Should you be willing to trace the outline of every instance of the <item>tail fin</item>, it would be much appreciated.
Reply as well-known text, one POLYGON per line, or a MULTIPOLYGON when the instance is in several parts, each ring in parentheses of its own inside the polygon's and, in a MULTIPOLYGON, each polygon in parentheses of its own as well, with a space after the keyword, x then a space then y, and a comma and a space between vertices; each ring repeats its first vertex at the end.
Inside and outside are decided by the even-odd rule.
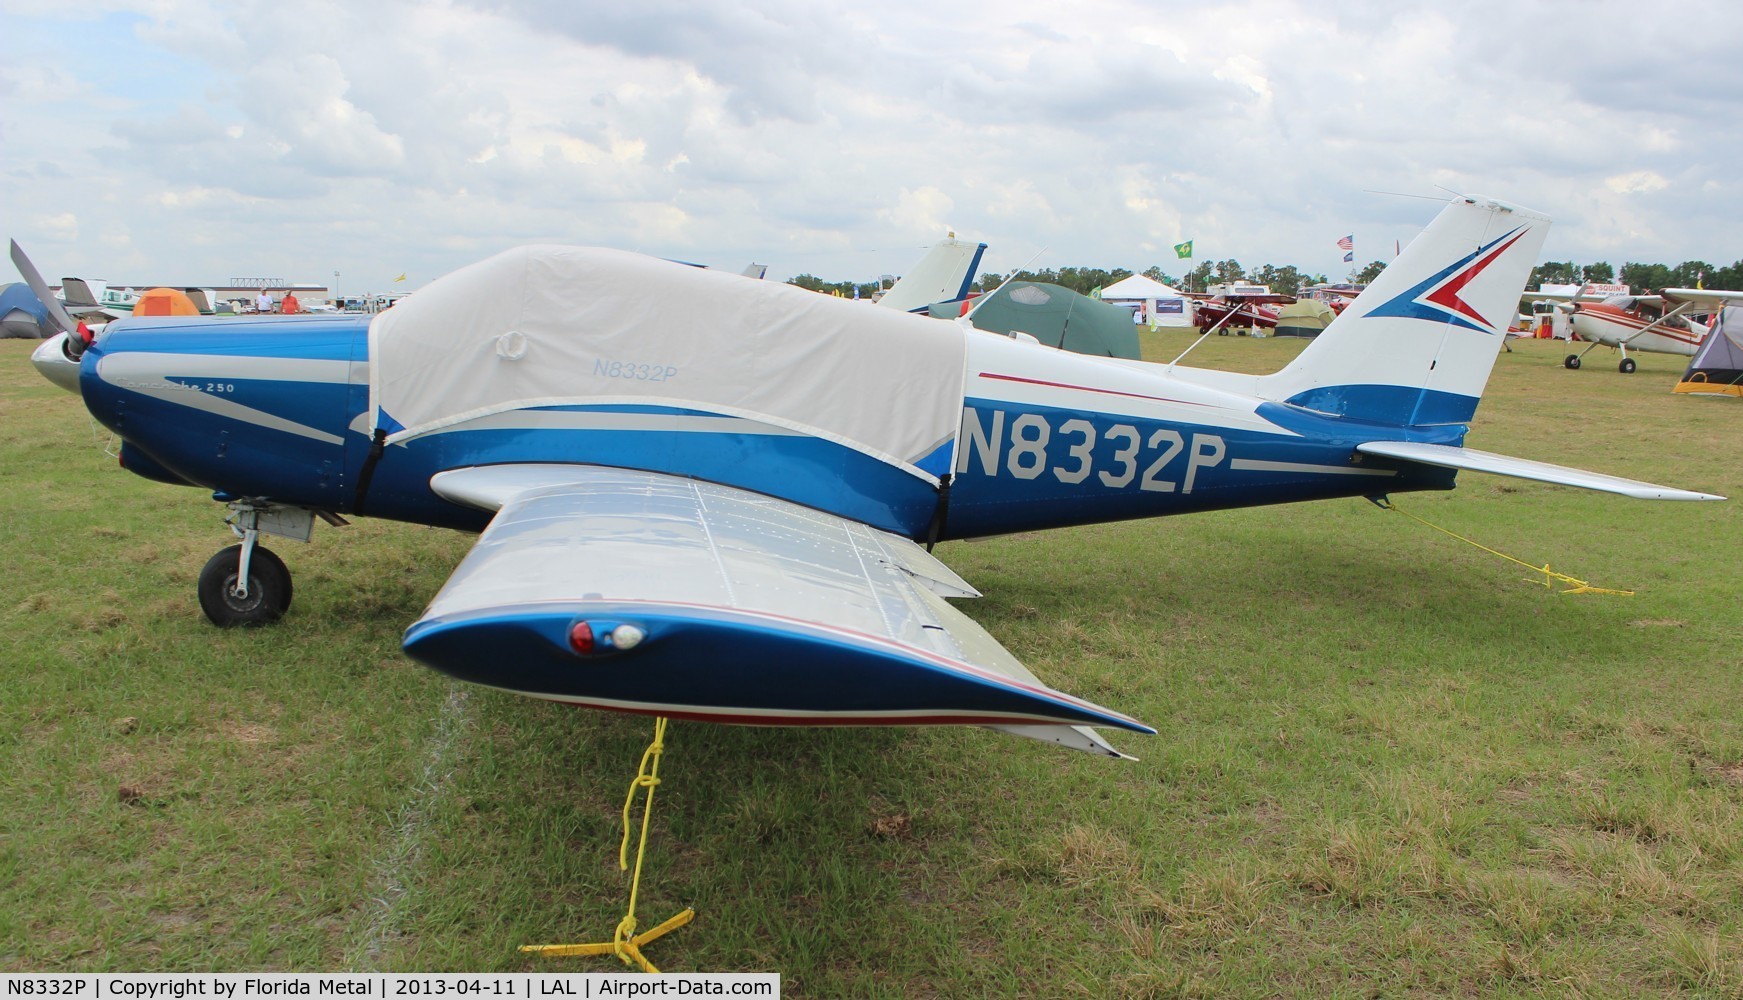
POLYGON ((99 306, 99 296, 104 286, 103 282, 71 277, 62 278, 62 292, 69 307, 95 309, 99 306), (90 286, 94 284, 98 287, 94 292, 90 286))
POLYGON ((967 296, 987 245, 983 243, 973 244, 957 240, 951 237, 937 244, 879 300, 879 304, 907 311, 922 311, 934 303, 961 300, 967 296))
POLYGON ((1460 197, 1449 204, 1379 277, 1286 368, 1259 381, 1260 395, 1309 409, 1371 423, 1400 426, 1465 423, 1474 412, 1549 227, 1547 216, 1487 199, 1460 197))

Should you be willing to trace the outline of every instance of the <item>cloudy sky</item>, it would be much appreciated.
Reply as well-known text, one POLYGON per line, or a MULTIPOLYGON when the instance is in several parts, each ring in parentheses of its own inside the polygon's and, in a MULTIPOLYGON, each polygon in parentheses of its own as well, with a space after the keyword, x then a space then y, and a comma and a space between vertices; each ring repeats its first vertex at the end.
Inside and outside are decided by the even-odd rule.
POLYGON ((1734 3, 1351 0, 1332 6, 1287 0, 1226 3, 883 0, 849 5, 820 0, 718 0, 225 3, 203 0, 0 0, 0 221, 47 273, 190 285, 266 275, 329 283, 348 293, 412 286, 508 247, 533 241, 607 245, 730 268, 765 261, 776 278, 807 271, 835 281, 901 272, 946 231, 988 242, 991 269, 1074 265, 1184 271, 1170 247, 1193 238, 1199 256, 1347 275, 1334 241, 1353 232, 1359 262, 1386 258, 1433 214, 1442 189, 1487 194, 1548 212, 1555 218, 1547 259, 1730 263, 1742 256, 1743 183, 1736 126, 1743 95, 1743 7, 1734 3))

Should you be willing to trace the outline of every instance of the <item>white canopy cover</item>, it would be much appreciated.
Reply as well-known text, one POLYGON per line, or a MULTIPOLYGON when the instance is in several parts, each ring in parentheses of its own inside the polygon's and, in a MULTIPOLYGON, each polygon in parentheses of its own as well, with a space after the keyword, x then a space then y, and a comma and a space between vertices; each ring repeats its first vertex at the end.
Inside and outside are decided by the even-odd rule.
POLYGON ((524 407, 582 404, 666 405, 754 419, 834 441, 936 482, 919 463, 954 438, 960 423, 966 334, 955 324, 815 293, 799 288, 608 249, 542 245, 513 249, 440 278, 376 318, 369 329, 372 431, 384 429, 391 444, 487 415, 524 407))

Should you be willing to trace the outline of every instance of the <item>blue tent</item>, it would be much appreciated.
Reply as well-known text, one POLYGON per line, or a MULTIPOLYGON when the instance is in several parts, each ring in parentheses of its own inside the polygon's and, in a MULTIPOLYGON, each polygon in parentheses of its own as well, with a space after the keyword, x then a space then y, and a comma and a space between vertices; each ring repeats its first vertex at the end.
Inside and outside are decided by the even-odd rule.
POLYGON ((55 332, 49 320, 47 309, 26 284, 20 282, 0 285, 0 338, 41 339, 55 332))

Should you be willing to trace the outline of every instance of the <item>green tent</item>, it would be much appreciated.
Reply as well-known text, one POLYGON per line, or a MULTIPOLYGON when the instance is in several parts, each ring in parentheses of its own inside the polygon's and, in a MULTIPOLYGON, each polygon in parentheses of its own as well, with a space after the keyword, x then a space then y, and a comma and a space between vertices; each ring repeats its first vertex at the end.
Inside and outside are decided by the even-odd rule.
POLYGON ((1336 316, 1335 311, 1324 302, 1311 299, 1303 299, 1283 306, 1279 312, 1274 336, 1282 337, 1295 337, 1314 338, 1326 328, 1336 316))
POLYGON ((1139 343, 1131 309, 1104 303, 1055 284, 1013 281, 991 294, 965 302, 936 303, 929 308, 934 317, 953 318, 972 308, 971 323, 981 330, 1003 334, 1019 332, 1033 336, 1045 345, 1088 355, 1139 359, 1139 343))

